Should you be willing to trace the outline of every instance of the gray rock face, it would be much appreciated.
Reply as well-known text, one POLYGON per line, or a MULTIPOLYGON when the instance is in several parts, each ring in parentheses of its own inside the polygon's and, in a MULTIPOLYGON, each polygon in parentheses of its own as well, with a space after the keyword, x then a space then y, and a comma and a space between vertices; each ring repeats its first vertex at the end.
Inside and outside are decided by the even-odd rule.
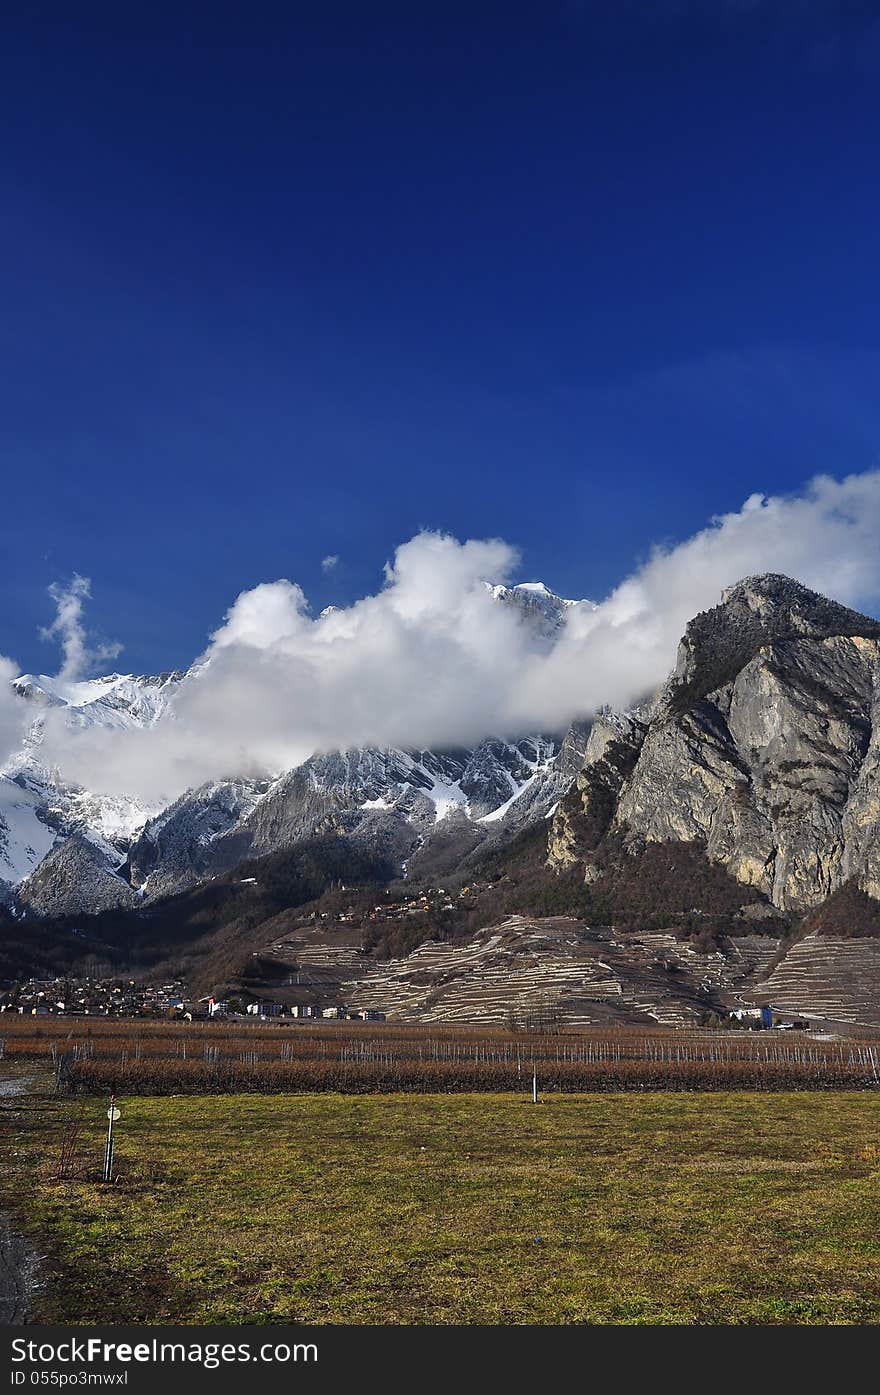
MULTIPOLYGON (((610 771, 607 752, 615 749, 615 737, 600 726, 572 796, 557 814, 550 843, 550 857, 558 866, 581 860, 589 876, 589 858, 571 813, 576 794, 585 813, 612 796, 615 804, 607 827, 628 840, 699 842, 740 881, 758 888, 781 910, 798 911, 814 906, 851 875, 871 894, 880 894, 880 859, 874 851, 880 816, 880 745, 878 691, 880 624, 816 595, 786 578, 758 577, 731 588, 720 606, 691 622, 680 647, 677 668, 655 701, 631 771, 619 757, 610 771)), ((639 735, 633 727, 628 738, 630 753, 639 735)))
POLYGON ((867 750, 856 778, 852 784, 841 822, 843 848, 840 865, 841 879, 856 878, 862 890, 876 899, 880 899, 880 683, 874 694, 869 716, 870 734, 867 750))
POLYGON ((107 850, 100 847, 81 834, 75 833, 56 845, 18 889, 18 902, 29 911, 45 917, 99 912, 138 904, 138 895, 118 873, 116 861, 107 850))
POLYGON ((589 739, 595 724, 591 722, 577 721, 571 724, 561 744, 554 762, 554 768, 559 775, 572 782, 578 775, 584 764, 589 739))
POLYGON ((590 856, 609 831, 625 781, 632 771, 643 745, 647 728, 637 715, 604 711, 597 715, 585 744, 583 765, 573 784, 555 812, 548 843, 549 864, 559 869, 578 861, 583 861, 588 880, 592 874, 590 856))
POLYGON ((815 593, 789 577, 769 574, 744 579, 724 592, 721 604, 696 616, 687 627, 679 647, 676 668, 660 699, 674 710, 683 711, 697 699, 726 686, 767 643, 785 640, 822 639, 834 636, 880 638, 880 623, 815 593))
POLYGON ((203 877, 223 868, 223 859, 217 857, 217 849, 251 811, 267 784, 243 780, 207 785, 177 800, 148 824, 129 850, 126 872, 132 886, 153 897, 188 887, 203 877))

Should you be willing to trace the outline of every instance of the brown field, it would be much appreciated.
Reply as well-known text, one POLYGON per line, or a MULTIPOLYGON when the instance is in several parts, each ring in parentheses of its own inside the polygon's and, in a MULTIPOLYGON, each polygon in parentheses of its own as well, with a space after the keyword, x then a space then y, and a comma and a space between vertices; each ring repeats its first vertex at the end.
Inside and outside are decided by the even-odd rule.
POLYGON ((9 1061, 53 1063, 61 1090, 131 1095, 338 1091, 343 1093, 529 1091, 535 1073, 540 1091, 577 1092, 631 1090, 784 1090, 871 1089, 880 1085, 880 1043, 875 1037, 821 1040, 799 1033, 614 1028, 552 1033, 345 1023, 307 1026, 143 1022, 120 1019, 15 1019, 0 1023, 0 1047, 9 1061))

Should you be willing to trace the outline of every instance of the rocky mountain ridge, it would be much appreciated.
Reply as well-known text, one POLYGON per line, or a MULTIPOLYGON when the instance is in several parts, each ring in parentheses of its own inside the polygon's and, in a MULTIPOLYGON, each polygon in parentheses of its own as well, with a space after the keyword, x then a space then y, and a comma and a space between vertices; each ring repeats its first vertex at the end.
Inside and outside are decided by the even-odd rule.
MULTIPOLYGON (((42 761, 43 730, 48 714, 72 727, 148 728, 166 717, 187 674, 175 671, 153 676, 113 675, 74 684, 42 675, 22 675, 13 686, 34 711, 25 744, 0 776, 0 894, 23 910, 49 917, 129 906, 178 891, 233 867, 245 858, 273 852, 320 833, 339 833, 373 856, 382 854, 404 874, 413 857, 456 860, 484 842, 506 837, 528 822, 544 818, 567 789, 584 751, 578 726, 562 739, 535 734, 511 741, 488 737, 472 748, 451 751, 353 750, 320 754, 272 779, 233 778, 190 790, 164 808, 146 808, 134 799, 103 796, 65 784, 42 761)), ((548 644, 554 641, 572 607, 591 603, 564 600, 538 582, 488 588, 498 604, 515 608, 524 624, 548 644)))
POLYGON ((757 890, 771 906, 785 913, 804 913, 852 878, 871 896, 880 897, 880 856, 877 851, 880 808, 880 623, 828 600, 786 577, 766 575, 746 579, 724 593, 720 605, 696 617, 686 628, 674 673, 649 704, 628 714, 600 714, 589 737, 584 766, 554 817, 549 843, 550 862, 558 868, 582 865, 587 882, 601 878, 602 851, 613 839, 633 856, 649 843, 692 844, 704 848, 708 860, 724 867, 737 882, 757 890))

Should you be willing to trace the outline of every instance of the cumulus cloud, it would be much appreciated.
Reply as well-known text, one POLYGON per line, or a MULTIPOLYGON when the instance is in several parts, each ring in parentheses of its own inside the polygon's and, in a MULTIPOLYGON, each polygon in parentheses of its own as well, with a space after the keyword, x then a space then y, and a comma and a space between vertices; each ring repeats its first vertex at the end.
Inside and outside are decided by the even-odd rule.
POLYGON ((40 631, 44 640, 59 640, 64 660, 57 676, 64 683, 76 682, 103 663, 117 657, 122 646, 114 643, 90 644, 84 621, 84 605, 91 595, 91 583, 89 578, 75 573, 68 584, 54 583, 47 589, 56 607, 55 620, 40 631))
POLYGON ((321 567, 323 572, 327 573, 333 570, 337 565, 339 561, 339 555, 328 555, 323 558, 321 562, 321 567))
POLYGON ((688 618, 719 601, 721 590, 744 576, 765 571, 787 572, 833 598, 869 609, 880 601, 880 471, 843 479, 816 478, 796 497, 751 496, 738 511, 716 517, 691 539, 657 549, 597 606, 573 605, 556 641, 548 647, 513 607, 499 604, 485 583, 508 580, 519 564, 517 549, 502 540, 464 541, 425 531, 399 547, 376 594, 313 618, 301 587, 287 579, 262 584, 238 596, 178 693, 170 714, 148 732, 71 731, 56 714, 47 723, 47 751, 67 776, 108 792, 131 792, 158 802, 204 781, 239 774, 272 774, 295 766, 315 751, 370 744, 423 748, 472 743, 483 736, 559 730, 605 703, 621 706, 637 701, 660 684, 674 662, 677 644, 688 618))

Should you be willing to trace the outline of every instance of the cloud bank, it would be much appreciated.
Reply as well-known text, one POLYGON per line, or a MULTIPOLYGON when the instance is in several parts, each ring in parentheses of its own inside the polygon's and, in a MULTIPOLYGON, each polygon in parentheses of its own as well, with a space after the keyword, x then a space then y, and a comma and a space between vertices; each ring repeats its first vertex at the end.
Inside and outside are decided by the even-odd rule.
MULTIPOLYGON (((465 541, 426 531, 398 547, 378 593, 313 618, 301 587, 289 579, 267 582, 239 595, 179 691, 169 714, 148 731, 70 730, 57 714, 48 713, 44 751, 65 777, 108 793, 132 793, 153 804, 207 781, 237 775, 274 774, 300 763, 315 751, 374 744, 420 748, 469 744, 484 736, 558 731, 604 704, 626 706, 650 693, 670 671, 684 625, 695 613, 717 603, 722 589, 750 573, 785 572, 835 599, 870 610, 880 602, 880 471, 838 479, 817 477, 796 497, 751 496, 738 511, 713 518, 704 529, 680 544, 658 547, 598 605, 576 604, 550 648, 512 607, 498 604, 484 583, 510 580, 520 561, 515 547, 501 540, 465 541)), ((77 645, 65 643, 65 665, 78 662, 77 645)))

